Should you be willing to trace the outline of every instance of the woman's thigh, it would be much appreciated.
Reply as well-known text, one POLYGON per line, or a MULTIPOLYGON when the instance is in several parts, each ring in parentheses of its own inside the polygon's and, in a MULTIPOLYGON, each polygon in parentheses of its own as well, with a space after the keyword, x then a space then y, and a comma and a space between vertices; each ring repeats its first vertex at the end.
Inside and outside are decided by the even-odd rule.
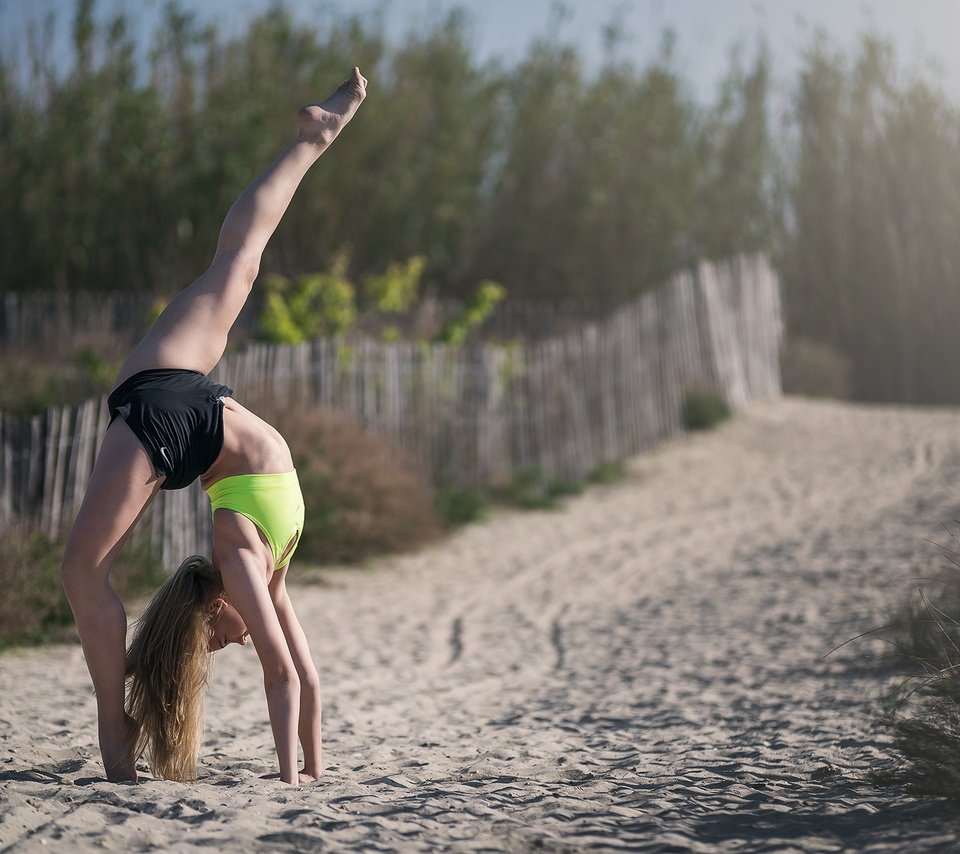
POLYGON ((164 479, 158 478, 142 445, 122 419, 116 418, 108 428, 96 461, 86 493, 67 542, 63 564, 65 576, 74 581, 79 576, 98 578, 105 581, 115 558, 135 525, 160 488, 164 479))
POLYGON ((198 371, 206 376, 220 359, 226 347, 228 335, 248 296, 256 270, 245 260, 235 255, 226 254, 217 257, 206 272, 171 301, 127 358, 117 378, 117 385, 139 371, 155 368, 178 368, 198 371))

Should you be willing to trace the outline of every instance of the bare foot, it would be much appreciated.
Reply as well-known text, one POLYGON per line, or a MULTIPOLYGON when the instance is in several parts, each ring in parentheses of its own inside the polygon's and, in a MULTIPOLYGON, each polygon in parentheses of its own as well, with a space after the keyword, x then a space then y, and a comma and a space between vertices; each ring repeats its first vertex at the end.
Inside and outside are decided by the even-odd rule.
MULTIPOLYGON (((319 777, 301 770, 298 775, 299 777, 299 784, 304 785, 317 782, 319 777)), ((260 778, 266 780, 280 779, 280 774, 276 772, 269 774, 261 775, 260 778)))
POLYGON ((124 731, 120 733, 100 731, 100 742, 102 758, 107 779, 111 782, 125 782, 136 783, 138 779, 136 764, 136 758, 134 754, 138 730, 136 722, 129 715, 125 715, 124 731))
POLYGON ((350 120, 365 97, 367 81, 360 73, 359 68, 355 67, 349 79, 343 82, 333 94, 320 103, 303 107, 299 113, 299 128, 298 139, 326 147, 333 141, 342 129, 350 120))

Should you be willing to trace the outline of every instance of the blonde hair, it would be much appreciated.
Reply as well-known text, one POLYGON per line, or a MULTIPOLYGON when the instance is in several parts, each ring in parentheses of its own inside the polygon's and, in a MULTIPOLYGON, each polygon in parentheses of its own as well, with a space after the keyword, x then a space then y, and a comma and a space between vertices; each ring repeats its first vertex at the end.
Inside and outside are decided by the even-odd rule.
POLYGON ((208 604, 223 590, 219 574, 207 558, 195 555, 187 558, 158 591, 139 620, 126 657, 126 672, 128 679, 127 712, 138 724, 136 756, 148 751, 150 766, 155 774, 171 780, 186 781, 195 779, 202 726, 203 691, 208 679, 211 657, 207 651, 213 629, 208 604))

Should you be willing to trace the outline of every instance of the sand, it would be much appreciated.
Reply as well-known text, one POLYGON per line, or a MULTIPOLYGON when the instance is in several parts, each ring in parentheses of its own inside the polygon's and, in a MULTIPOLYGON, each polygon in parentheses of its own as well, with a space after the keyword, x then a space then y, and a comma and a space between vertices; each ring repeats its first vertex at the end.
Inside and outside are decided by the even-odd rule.
POLYGON ((684 438, 630 461, 626 479, 565 501, 560 511, 504 512, 416 555, 383 560, 364 570, 324 572, 322 583, 298 586, 293 593, 324 682, 325 779, 296 789, 259 779, 275 762, 255 651, 233 647, 221 654, 210 693, 201 780, 189 785, 152 780, 133 787, 103 782, 95 741, 95 708, 79 646, 57 646, 0 655, 0 850, 227 850, 570 851, 588 848, 669 851, 855 851, 944 850, 960 845, 960 827, 945 807, 871 784, 868 773, 890 762, 889 735, 879 719, 880 699, 898 677, 878 666, 879 641, 854 642, 825 657, 836 644, 884 622, 892 605, 944 561, 925 538, 948 541, 941 524, 960 517, 960 412, 787 400, 755 407, 716 431, 684 438))

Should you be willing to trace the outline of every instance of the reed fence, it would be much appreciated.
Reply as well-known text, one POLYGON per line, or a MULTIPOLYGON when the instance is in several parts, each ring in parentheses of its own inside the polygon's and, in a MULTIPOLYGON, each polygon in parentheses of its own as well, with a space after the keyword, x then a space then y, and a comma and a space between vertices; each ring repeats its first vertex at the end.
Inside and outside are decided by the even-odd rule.
MULTIPOLYGON (((212 377, 233 387, 237 398, 274 399, 292 407, 323 406, 346 413, 360 425, 390 438, 428 466, 437 482, 453 488, 481 487, 504 483, 519 469, 535 467, 547 481, 578 481, 601 463, 621 460, 682 431, 682 403, 687 392, 702 391, 724 398, 735 411, 751 401, 780 395, 779 350, 783 330, 778 280, 763 257, 741 257, 717 264, 704 263, 602 319, 587 322, 559 336, 510 345, 479 344, 458 348, 437 344, 325 338, 294 346, 254 344, 220 362, 212 377)), ((0 525, 11 515, 39 515, 42 530, 53 539, 67 531, 86 489, 97 450, 109 423, 104 399, 92 399, 78 407, 58 407, 31 418, 0 417, 0 525)), ((207 548, 210 534, 209 508, 197 482, 187 489, 161 493, 141 521, 136 538, 158 549, 165 563, 207 548)))

